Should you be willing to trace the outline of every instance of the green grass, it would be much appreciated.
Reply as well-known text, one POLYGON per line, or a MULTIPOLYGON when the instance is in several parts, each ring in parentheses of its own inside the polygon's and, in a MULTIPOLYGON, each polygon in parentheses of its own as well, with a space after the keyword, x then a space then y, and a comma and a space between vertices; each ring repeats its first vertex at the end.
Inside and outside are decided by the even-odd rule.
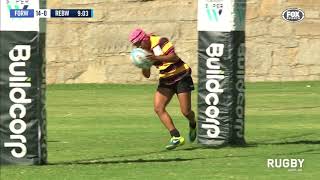
MULTIPOLYGON (((1 180, 38 180, 70 180, 91 180, 104 179, 109 180, 136 179, 140 180, 148 179, 152 180, 157 179, 255 179, 318 179, 320 175, 320 86, 320 82, 288 82, 284 83, 247 83, 246 100, 246 138, 248 143, 248 147, 228 147, 217 149, 206 149, 193 144, 187 144, 173 151, 165 151, 164 147, 170 137, 156 116, 153 111, 153 95, 156 85, 112 85, 108 84, 100 85, 93 84, 83 85, 50 85, 47 90, 48 130, 48 159, 49 165, 41 166, 1 166, 1 180), (302 171, 291 172, 286 169, 267 169, 266 164, 268 158, 304 158, 305 160, 302 171)), ((178 127, 183 135, 187 134, 187 122, 180 113, 177 100, 174 98, 168 109, 178 127)), ((196 108, 196 92, 193 92, 193 107, 196 108)))

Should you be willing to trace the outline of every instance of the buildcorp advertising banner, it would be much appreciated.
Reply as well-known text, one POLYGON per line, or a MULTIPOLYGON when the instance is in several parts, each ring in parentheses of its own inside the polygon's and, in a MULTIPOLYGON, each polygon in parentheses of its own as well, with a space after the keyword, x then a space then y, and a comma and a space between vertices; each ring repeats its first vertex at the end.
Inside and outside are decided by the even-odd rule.
POLYGON ((245 106, 244 85, 244 56, 245 52, 244 39, 244 25, 245 1, 223 0, 199 0, 198 3, 198 76, 198 84, 199 88, 198 95, 198 143, 208 146, 220 146, 230 144, 244 144, 244 104, 245 106))
POLYGON ((47 162, 46 139, 46 122, 45 99, 45 60, 44 56, 45 40, 45 26, 40 26, 40 19, 23 19, 18 18, 12 19, 9 14, 11 9, 37 9, 46 2, 32 1, 15 1, 1 0, 0 35, 0 161, 1 165, 8 164, 43 164, 47 162))

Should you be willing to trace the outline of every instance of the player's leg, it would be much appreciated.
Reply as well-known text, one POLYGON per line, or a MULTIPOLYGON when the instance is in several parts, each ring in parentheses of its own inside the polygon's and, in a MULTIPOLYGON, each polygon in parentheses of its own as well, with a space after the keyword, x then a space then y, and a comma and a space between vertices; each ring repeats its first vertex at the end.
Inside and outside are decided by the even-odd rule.
POLYGON ((177 94, 180 105, 180 108, 183 115, 188 119, 189 123, 189 138, 190 142, 193 142, 196 138, 196 127, 195 114, 191 107, 191 92, 185 92, 177 94))
POLYGON ((158 88, 158 89, 155 94, 154 99, 154 110, 163 124, 168 130, 169 131, 171 131, 175 129, 175 127, 171 118, 166 109, 167 104, 169 103, 171 99, 174 94, 174 92, 169 89, 162 88, 158 88))
POLYGON ((176 148, 176 147, 184 144, 184 138, 180 136, 179 132, 175 127, 171 117, 170 116, 166 110, 166 107, 170 101, 175 92, 174 93, 171 89, 163 88, 158 88, 157 92, 155 93, 154 102, 154 109, 159 118, 164 125, 168 130, 169 131, 172 138, 171 137, 169 144, 165 147, 170 150, 176 148))
POLYGON ((195 114, 191 107, 191 92, 185 92, 177 94, 177 96, 179 101, 181 113, 186 117, 191 125, 194 125, 196 123, 195 120, 195 114))
POLYGON ((189 76, 188 76, 179 81, 179 82, 177 85, 177 95, 180 105, 180 109, 183 115, 188 119, 189 123, 189 128, 190 126, 189 133, 189 139, 192 143, 196 138, 196 127, 195 114, 193 110, 192 111, 192 106, 191 93, 193 89, 194 91, 194 86, 192 78, 189 76))

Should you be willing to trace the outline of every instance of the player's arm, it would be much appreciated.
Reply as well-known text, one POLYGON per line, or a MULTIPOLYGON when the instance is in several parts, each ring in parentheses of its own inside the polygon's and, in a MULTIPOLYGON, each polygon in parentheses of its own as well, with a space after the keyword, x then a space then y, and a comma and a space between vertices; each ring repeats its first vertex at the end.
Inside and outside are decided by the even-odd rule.
POLYGON ((150 74, 150 69, 142 69, 142 73, 145 78, 149 78, 151 73, 150 74))
POLYGON ((175 62, 179 60, 179 58, 174 52, 167 55, 164 55, 156 56, 152 54, 153 55, 149 55, 146 57, 150 60, 160 62, 175 62))

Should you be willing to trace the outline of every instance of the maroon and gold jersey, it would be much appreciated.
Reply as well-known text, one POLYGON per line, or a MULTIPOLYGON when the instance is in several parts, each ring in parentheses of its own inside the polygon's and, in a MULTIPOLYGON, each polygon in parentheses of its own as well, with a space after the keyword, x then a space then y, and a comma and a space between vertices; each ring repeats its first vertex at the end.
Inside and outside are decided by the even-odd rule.
MULTIPOLYGON (((191 74, 191 68, 185 63, 180 59, 174 62, 163 62, 155 63, 155 65, 159 71, 159 78, 160 82, 167 84, 172 84, 180 80, 184 77, 191 74)), ((172 43, 166 38, 154 35, 150 36, 151 45, 151 49, 153 52, 155 56, 166 55, 170 55, 168 54, 174 53, 174 47, 172 43)))

